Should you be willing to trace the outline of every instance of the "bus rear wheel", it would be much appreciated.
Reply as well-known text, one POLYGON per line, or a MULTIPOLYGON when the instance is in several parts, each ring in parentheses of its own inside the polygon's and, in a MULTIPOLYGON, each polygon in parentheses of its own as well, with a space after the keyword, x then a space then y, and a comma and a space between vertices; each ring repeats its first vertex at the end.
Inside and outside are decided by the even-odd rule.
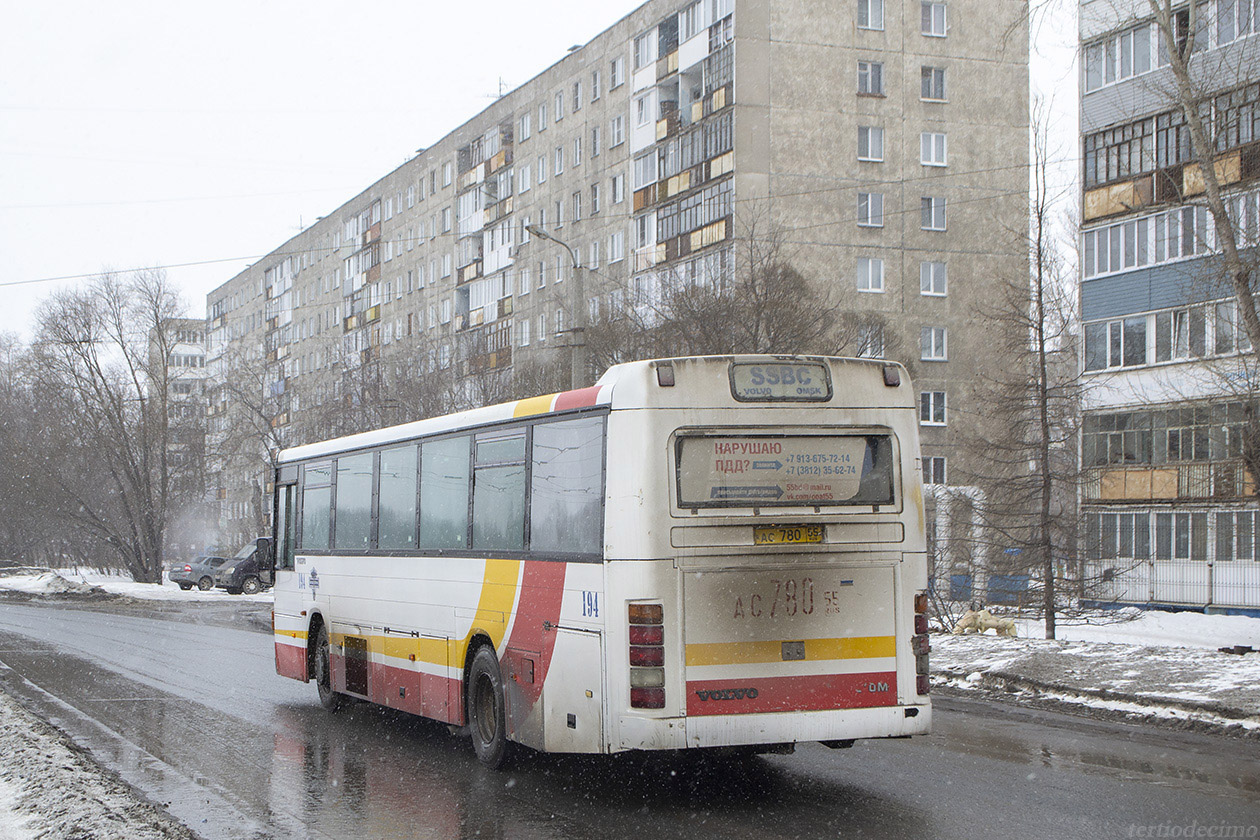
POLYGON ((313 676, 316 683, 320 704, 329 711, 336 711, 341 704, 342 696, 332 688, 329 652, 330 646, 326 627, 321 625, 317 634, 314 656, 314 672, 313 676))
POLYGON ((479 648, 474 656, 470 669, 467 690, 467 716, 475 752, 480 762, 493 769, 502 769, 511 763, 515 746, 507 737, 506 732, 504 696, 499 663, 492 647, 486 645, 479 648))

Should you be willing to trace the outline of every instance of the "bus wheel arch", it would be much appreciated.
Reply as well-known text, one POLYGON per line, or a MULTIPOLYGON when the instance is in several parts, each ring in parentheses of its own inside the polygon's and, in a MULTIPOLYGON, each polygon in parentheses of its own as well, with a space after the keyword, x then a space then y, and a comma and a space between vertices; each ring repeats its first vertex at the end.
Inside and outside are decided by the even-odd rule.
POLYGON ((487 637, 474 637, 469 646, 465 666, 464 699, 465 718, 477 758, 491 769, 502 769, 510 765, 515 752, 515 744, 508 738, 506 722, 506 703, 501 668, 492 642, 487 637))

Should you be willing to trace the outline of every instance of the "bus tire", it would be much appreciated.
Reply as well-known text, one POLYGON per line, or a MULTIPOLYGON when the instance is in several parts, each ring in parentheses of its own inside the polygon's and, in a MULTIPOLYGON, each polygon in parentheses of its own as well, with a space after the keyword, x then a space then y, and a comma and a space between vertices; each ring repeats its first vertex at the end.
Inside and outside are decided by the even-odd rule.
POLYGON ((507 738, 504 695, 500 667, 493 648, 487 644, 478 648, 470 666, 467 690, 467 718, 475 752, 481 762, 492 769, 502 769, 509 765, 513 756, 515 745, 507 738))
POLYGON ((332 688, 331 677, 328 634, 325 626, 321 624, 316 636, 315 649, 313 658, 314 672, 313 676, 317 689, 320 703, 327 711, 334 712, 341 706, 342 696, 332 688))

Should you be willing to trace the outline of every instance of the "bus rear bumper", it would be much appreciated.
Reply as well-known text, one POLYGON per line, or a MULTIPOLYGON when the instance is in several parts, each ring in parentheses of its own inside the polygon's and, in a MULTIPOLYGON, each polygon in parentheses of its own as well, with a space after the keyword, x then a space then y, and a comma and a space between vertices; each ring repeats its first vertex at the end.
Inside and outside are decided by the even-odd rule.
POLYGON ((928 734, 931 727, 931 705, 925 703, 920 705, 736 715, 717 715, 659 719, 625 716, 620 717, 620 750, 682 749, 897 737, 928 734))

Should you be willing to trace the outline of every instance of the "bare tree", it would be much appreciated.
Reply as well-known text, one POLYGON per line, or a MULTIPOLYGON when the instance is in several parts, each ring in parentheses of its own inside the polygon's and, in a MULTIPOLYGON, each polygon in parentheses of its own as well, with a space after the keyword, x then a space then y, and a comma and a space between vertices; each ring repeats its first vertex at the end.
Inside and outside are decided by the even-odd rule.
POLYGON ((893 335, 878 312, 856 310, 851 300, 843 300, 835 287, 807 277, 795 268, 781 231, 766 220, 766 213, 751 212, 738 220, 740 229, 726 267, 699 277, 681 275, 677 270, 659 272, 651 286, 615 287, 588 330, 586 342, 594 366, 603 367, 629 360, 667 356, 743 353, 772 353, 892 356, 883 338, 893 335))
POLYGON ((1029 231, 1011 231, 1027 245, 1031 276, 1007 278, 1001 298, 983 314, 991 325, 994 354, 1005 362, 983 376, 980 388, 991 411, 984 424, 976 424, 979 473, 970 479, 990 489, 976 511, 983 523, 984 549, 1002 549, 1011 558, 1005 566, 1031 571, 1041 579, 1046 639, 1056 638, 1057 581, 1075 566, 1079 472, 1075 450, 1081 404, 1076 339, 1076 289, 1056 241, 1052 216, 1064 197, 1051 188, 1046 110, 1040 103, 1034 106, 1033 157, 1029 231))
POLYGON ((102 275, 85 290, 57 293, 41 305, 33 350, 34 372, 42 427, 56 448, 56 456, 47 459, 47 473, 58 500, 57 510, 70 526, 81 530, 112 550, 137 582, 160 582, 164 562, 168 527, 183 506, 199 501, 198 465, 186 456, 187 433, 173 409, 168 359, 176 342, 171 325, 181 314, 181 304, 162 272, 137 272, 126 276, 102 275))

